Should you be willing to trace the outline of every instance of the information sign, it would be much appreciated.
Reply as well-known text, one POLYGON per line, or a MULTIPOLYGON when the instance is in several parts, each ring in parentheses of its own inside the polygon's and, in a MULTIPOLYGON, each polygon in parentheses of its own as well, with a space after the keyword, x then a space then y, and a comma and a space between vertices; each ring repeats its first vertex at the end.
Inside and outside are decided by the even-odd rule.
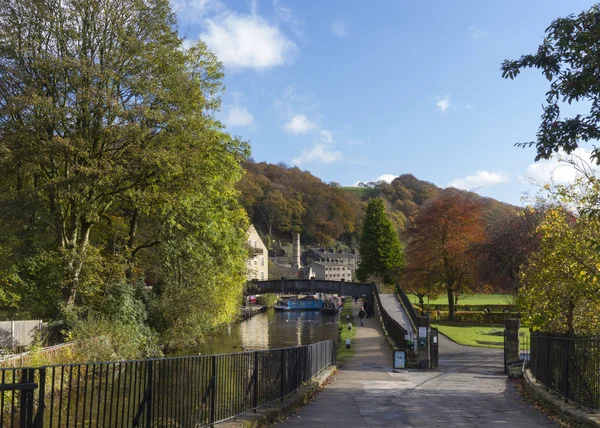
POLYGON ((399 369, 405 369, 406 367, 406 350, 394 350, 393 368, 394 370, 399 369))

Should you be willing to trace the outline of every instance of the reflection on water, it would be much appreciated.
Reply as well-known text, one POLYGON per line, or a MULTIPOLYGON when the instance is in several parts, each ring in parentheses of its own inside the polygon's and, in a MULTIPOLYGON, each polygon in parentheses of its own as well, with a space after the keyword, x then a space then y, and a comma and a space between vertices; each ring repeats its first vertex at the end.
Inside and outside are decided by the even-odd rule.
POLYGON ((276 312, 271 308, 267 312, 256 315, 248 320, 228 327, 216 332, 197 348, 177 353, 181 355, 214 354, 238 352, 246 350, 259 350, 304 345, 324 340, 337 338, 338 331, 337 320, 337 315, 324 315, 319 311, 312 311, 276 312))

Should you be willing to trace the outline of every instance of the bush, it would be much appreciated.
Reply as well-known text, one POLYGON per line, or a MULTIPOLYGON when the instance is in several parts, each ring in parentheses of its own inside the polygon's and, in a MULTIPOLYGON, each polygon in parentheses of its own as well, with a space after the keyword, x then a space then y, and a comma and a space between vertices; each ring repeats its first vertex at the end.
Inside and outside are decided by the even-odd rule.
MULTIPOLYGON (((493 312, 502 312, 506 311, 511 312, 518 312, 517 306, 513 305, 504 305, 498 304, 494 305, 490 304, 486 305, 462 305, 458 304, 460 305, 455 305, 455 310, 462 312, 477 312, 481 311, 482 312, 489 309, 493 312)), ((433 304, 430 305, 432 313, 437 310, 444 311, 449 311, 449 305, 445 304, 433 304)), ((427 304, 425 304, 425 308, 427 308, 427 304)), ((416 307, 418 305, 412 304, 416 307)))
POLYGON ((274 305, 277 301, 277 295, 273 294, 265 294, 257 297, 257 303, 260 305, 265 306, 269 308, 273 307, 274 305))
MULTIPOLYGON (((480 323, 499 324, 503 324, 505 319, 510 318, 520 318, 521 314, 516 313, 493 312, 489 313, 470 311, 456 311, 454 320, 470 323, 480 323)), ((441 312, 442 319, 448 319, 448 311, 441 312)), ((434 319, 436 315, 434 311, 431 315, 434 319)))

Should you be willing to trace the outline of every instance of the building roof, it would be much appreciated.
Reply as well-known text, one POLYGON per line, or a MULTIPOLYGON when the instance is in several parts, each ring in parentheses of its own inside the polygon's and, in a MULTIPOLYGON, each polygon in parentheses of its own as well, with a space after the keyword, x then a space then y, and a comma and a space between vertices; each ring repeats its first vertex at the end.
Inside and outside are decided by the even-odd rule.
POLYGON ((359 259, 359 253, 343 252, 335 252, 327 251, 323 249, 319 248, 311 248, 310 251, 316 254, 322 258, 338 258, 355 259, 359 259))

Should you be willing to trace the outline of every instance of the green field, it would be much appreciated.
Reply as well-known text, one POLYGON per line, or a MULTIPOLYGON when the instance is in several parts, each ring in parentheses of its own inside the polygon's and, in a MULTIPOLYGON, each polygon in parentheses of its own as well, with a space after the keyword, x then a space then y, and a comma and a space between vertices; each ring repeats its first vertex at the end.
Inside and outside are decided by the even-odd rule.
POLYGON ((363 187, 346 186, 342 186, 343 190, 349 193, 354 194, 359 198, 363 196, 368 189, 363 187))
MULTIPOLYGON (((462 345, 470 346, 496 348, 502 348, 504 341, 503 331, 505 326, 498 324, 474 324, 458 322, 444 321, 432 321, 431 325, 439 329, 439 332, 447 336, 454 341, 462 345)), ((521 327, 519 335, 528 335, 528 329, 521 327)))
MULTIPOLYGON (((459 299, 458 305, 508 305, 513 304, 514 295, 505 294, 472 294, 474 295, 469 295, 464 298, 459 299)), ((429 303, 432 304, 448 304, 447 296, 443 295, 435 299, 431 299, 429 303)), ((413 304, 418 304, 418 298, 411 294, 407 295, 413 304)), ((427 305, 427 298, 425 298, 425 305, 427 305)))

